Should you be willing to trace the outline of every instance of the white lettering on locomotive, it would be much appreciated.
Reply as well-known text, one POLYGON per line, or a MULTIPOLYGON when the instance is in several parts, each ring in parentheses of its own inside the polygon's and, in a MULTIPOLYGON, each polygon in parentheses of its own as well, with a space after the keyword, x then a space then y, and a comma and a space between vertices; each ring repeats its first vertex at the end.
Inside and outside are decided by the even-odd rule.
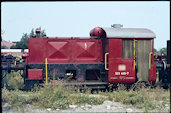
POLYGON ((129 75, 129 72, 115 72, 115 75, 129 75))
POLYGON ((115 72, 115 75, 120 75, 120 72, 115 72))

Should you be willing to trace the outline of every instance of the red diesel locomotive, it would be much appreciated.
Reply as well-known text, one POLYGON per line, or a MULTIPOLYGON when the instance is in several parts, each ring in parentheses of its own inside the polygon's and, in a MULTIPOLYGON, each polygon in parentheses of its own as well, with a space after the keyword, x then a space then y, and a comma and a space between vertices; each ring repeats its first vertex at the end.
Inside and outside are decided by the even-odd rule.
POLYGON ((28 39, 28 43, 29 55, 27 63, 25 67, 25 81, 26 87, 32 88, 34 83, 41 83, 45 81, 47 83, 53 80, 57 80, 61 79, 66 81, 66 83, 71 83, 93 87, 96 86, 101 87, 105 87, 109 84, 113 84, 122 83, 130 84, 134 83, 138 81, 153 82, 153 84, 156 80, 156 66, 154 63, 154 42, 155 34, 151 30, 142 28, 121 28, 121 26, 115 25, 110 28, 96 27, 90 31, 90 38, 86 37, 46 37, 48 36, 40 37, 39 32, 41 31, 37 30, 36 32, 38 37, 33 37, 28 39))

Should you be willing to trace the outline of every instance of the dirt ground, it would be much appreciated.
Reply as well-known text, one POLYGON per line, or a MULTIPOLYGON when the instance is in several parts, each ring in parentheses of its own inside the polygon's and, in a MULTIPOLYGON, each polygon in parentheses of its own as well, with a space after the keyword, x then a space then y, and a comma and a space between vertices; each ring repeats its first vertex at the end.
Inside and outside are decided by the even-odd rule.
MULTIPOLYGON (((2 103, 2 113, 67 113, 84 112, 88 113, 92 112, 90 113, 97 112, 106 112, 104 113, 113 112, 128 112, 126 113, 133 112, 145 112, 143 111, 145 110, 136 108, 133 106, 124 105, 118 102, 108 101, 104 101, 104 103, 100 105, 90 105, 86 104, 82 105, 70 105, 68 109, 64 110, 60 110, 60 109, 53 110, 49 108, 45 109, 37 108, 39 107, 33 106, 28 104, 17 108, 12 108, 12 106, 7 103, 2 103)), ((166 107, 164 111, 161 112, 169 113, 169 107, 171 105, 166 106, 166 107)), ((152 112, 159 112, 157 111, 151 111, 152 112)), ((147 111, 147 112, 151 112, 149 111, 147 111)))

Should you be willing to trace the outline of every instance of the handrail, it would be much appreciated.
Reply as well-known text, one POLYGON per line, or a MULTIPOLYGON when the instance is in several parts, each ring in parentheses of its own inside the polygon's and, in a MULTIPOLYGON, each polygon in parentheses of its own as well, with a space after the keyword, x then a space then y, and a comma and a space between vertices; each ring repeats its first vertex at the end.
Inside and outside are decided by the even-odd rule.
POLYGON ((45 58, 45 67, 46 79, 46 86, 48 84, 47 77, 47 58, 45 58))
POLYGON ((105 53, 105 70, 109 70, 107 67, 107 55, 110 53, 105 53))
POLYGON ((133 63, 133 68, 135 71, 135 40, 134 38, 133 45, 134 50, 133 63))
POLYGON ((150 52, 149 55, 149 69, 151 69, 151 58, 152 52, 150 52))

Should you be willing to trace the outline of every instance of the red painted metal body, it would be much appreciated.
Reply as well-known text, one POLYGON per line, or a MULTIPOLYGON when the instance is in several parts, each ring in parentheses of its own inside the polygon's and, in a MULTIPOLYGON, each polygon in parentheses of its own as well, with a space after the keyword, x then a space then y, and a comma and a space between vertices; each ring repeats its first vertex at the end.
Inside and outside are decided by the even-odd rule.
POLYGON ((43 77, 42 76, 43 69, 28 69, 28 80, 42 80, 43 77))
POLYGON ((108 78, 109 82, 114 83, 131 83, 135 81, 135 70, 133 68, 133 59, 122 59, 122 40, 120 39, 109 39, 109 55, 108 59, 109 65, 109 69, 108 78))
POLYGON ((28 53, 24 53, 26 52, 22 53, 22 57, 23 59, 27 57, 28 57, 28 53))
MULTIPOLYGON (((108 38, 103 28, 97 27, 92 30, 91 30, 90 34, 91 38, 87 39, 87 38, 82 39, 78 38, 62 38, 64 37, 58 38, 59 37, 54 38, 50 38, 46 37, 42 38, 29 38, 28 43, 29 51, 28 64, 45 64, 45 59, 47 58, 48 65, 49 64, 66 64, 64 65, 71 64, 100 64, 102 67, 99 68, 104 72, 98 72, 101 73, 105 73, 106 81, 104 82, 117 83, 132 83, 136 82, 136 71, 134 68, 134 61, 133 57, 129 58, 122 58, 122 49, 124 46, 122 45, 123 39, 139 39, 135 37, 131 37, 130 32, 128 35, 130 37, 123 37, 127 35, 123 35, 122 33, 118 39, 117 35, 116 37, 112 37, 113 34, 111 32, 107 35, 109 36, 108 38), (108 62, 108 71, 103 68, 103 65, 105 65, 105 53, 109 53, 107 58, 108 62)), ((149 74, 149 81, 151 82, 155 82, 156 80, 156 66, 154 63, 154 38, 142 37, 140 39, 152 39, 152 59, 151 69, 148 70, 149 74)), ((29 70, 28 71, 28 79, 32 80, 35 79, 42 79, 42 70, 35 69, 35 70, 31 69, 29 70), (36 77, 35 73, 37 73, 36 77)), ((86 76, 79 74, 78 77, 78 82, 81 77, 83 82, 84 81, 85 81, 86 76)), ((95 68, 89 68, 92 66, 86 68, 84 73, 86 73, 86 70, 94 69, 95 71, 95 68)), ((63 74, 62 70, 58 70, 63 74)), ((66 72, 67 68, 63 70, 66 72)), ((133 32, 132 30, 128 31, 133 32)), ((151 49, 150 52, 151 54, 151 49)), ((78 73, 80 72, 75 72, 78 73)))
POLYGON ((51 39, 45 38, 30 38, 28 42, 29 50, 29 63, 35 63, 44 64, 45 62, 45 58, 49 59, 48 60, 48 63, 75 63, 73 62, 80 63, 84 63, 101 62, 102 60, 102 44, 101 40, 91 39, 73 39, 55 38, 51 39))
POLYGON ((155 82, 156 80, 156 64, 154 64, 154 54, 155 56, 154 51, 154 38, 152 41, 152 67, 153 68, 149 69, 149 82, 155 82))
POLYGON ((155 82, 156 80, 156 64, 153 64, 151 69, 149 69, 149 82, 155 82))
POLYGON ((101 27, 97 27, 95 28, 90 31, 90 36, 98 36, 99 37, 100 35, 101 37, 104 32, 102 28, 101 27))

